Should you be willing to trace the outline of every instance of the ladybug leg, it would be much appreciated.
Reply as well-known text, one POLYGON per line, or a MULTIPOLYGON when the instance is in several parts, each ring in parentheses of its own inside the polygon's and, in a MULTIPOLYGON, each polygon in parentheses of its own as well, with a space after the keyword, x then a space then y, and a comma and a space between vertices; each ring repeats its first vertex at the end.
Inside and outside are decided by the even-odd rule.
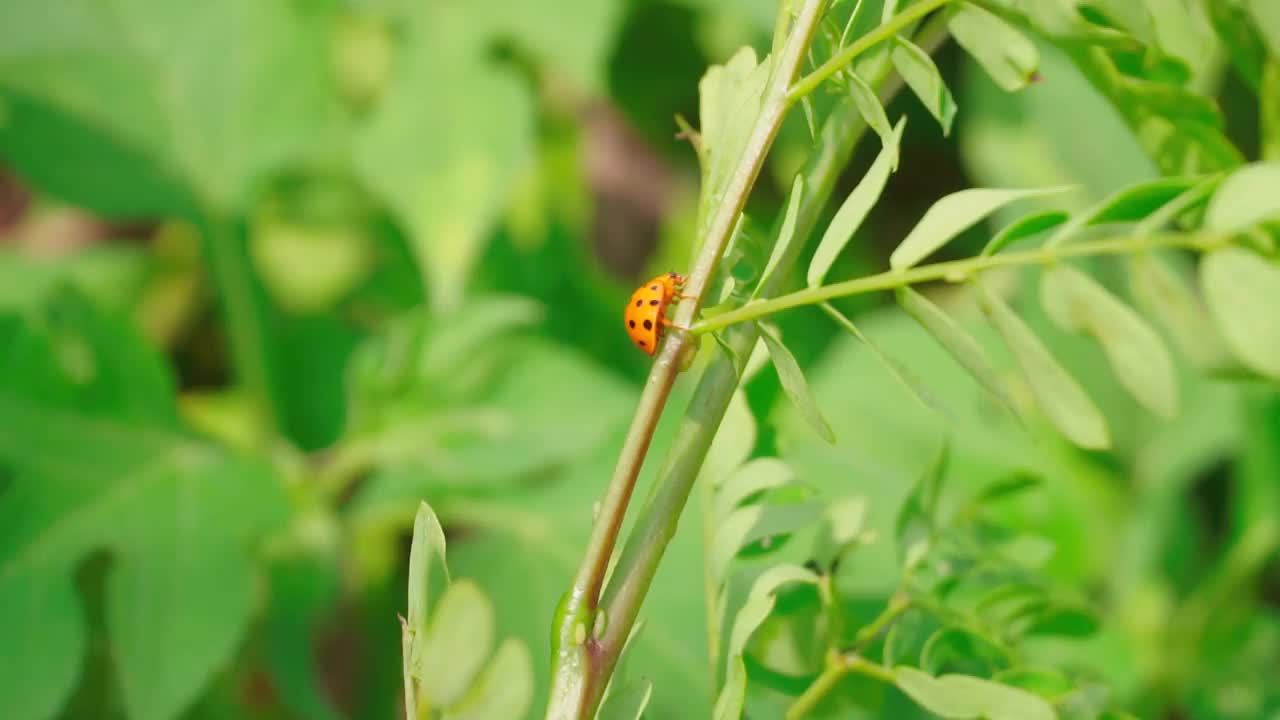
POLYGON ((669 318, 663 317, 661 320, 661 324, 665 327, 669 327, 688 332, 689 328, 674 324, 669 318))

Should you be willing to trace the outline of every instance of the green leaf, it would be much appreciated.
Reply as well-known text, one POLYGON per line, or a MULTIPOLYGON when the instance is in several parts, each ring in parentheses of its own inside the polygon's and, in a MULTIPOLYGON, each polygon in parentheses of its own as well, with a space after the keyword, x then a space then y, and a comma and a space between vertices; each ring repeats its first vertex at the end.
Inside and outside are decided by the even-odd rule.
POLYGON ((1038 404, 1052 424, 1070 440, 1081 447, 1092 449, 1104 449, 1110 446, 1110 437, 1105 420, 1097 408, 1077 382, 1058 362, 1031 329, 997 296, 978 285, 984 310, 1002 336, 1017 360, 1038 404))
MULTIPOLYGON (((296 715, 317 720, 340 720, 342 715, 326 695, 312 650, 312 639, 334 608, 339 596, 339 572, 336 552, 325 552, 333 548, 318 547, 303 540, 284 551, 283 557, 275 558, 271 568, 271 605, 263 628, 264 644, 272 682, 283 706, 296 715)), ((292 526, 324 527, 321 523, 334 523, 325 509, 292 526)))
POLYGON ((269 175, 313 156, 332 128, 337 109, 328 86, 327 37, 314 23, 305 23, 297 5, 239 0, 223 1, 201 13, 174 13, 171 4, 157 0, 123 3, 74 2, 41 7, 11 2, 0 7, 0 98, 6 107, 6 122, 0 125, 0 155, 43 190, 109 215, 191 214, 198 205, 225 212, 243 209, 255 185, 269 175), (236 47, 234 62, 228 62, 228 47, 236 47))
POLYGON ((705 210, 719 204, 737 158, 741 155, 760 110, 763 93, 771 71, 772 63, 769 56, 759 63, 752 47, 743 47, 724 64, 710 67, 699 82, 699 110, 703 168, 703 182, 699 231, 701 237, 704 223, 709 222, 711 213, 705 210))
POLYGON ((899 305, 935 339, 977 382, 1010 410, 1017 417, 1018 410, 985 350, 969 332, 935 304, 910 287, 901 287, 894 292, 899 305))
POLYGON ((751 297, 755 299, 763 288, 769 283, 778 265, 795 239, 795 231, 799 207, 804 191, 803 174, 797 174, 794 178, 786 211, 779 231, 778 238, 772 250, 764 270, 751 297))
POLYGON ((891 137, 882 148, 874 162, 839 208, 826 230, 816 250, 807 272, 807 284, 811 287, 820 285, 836 259, 853 237, 878 200, 893 169, 898 153, 898 146, 906 121, 904 117, 896 124, 891 137))
POLYGON ((948 135, 957 109, 953 98, 933 61, 926 52, 908 40, 899 36, 894 39, 890 57, 896 69, 913 92, 941 125, 944 135, 948 135))
POLYGON ((807 526, 820 516, 823 507, 820 503, 800 502, 770 504, 763 503, 744 506, 733 510, 717 528, 709 549, 708 572, 718 585, 723 583, 728 579, 731 563, 738 553, 753 543, 764 541, 771 542, 807 526))
POLYGON ((890 264, 893 269, 902 270, 915 265, 932 254, 961 233, 1001 208, 1015 201, 1063 192, 1072 188, 1061 187, 1040 189, 968 189, 947 195, 932 205, 913 229, 891 255, 890 264))
POLYGON ((1027 214, 1007 225, 991 238, 981 251, 980 256, 988 256, 993 255, 1019 241, 1039 234, 1051 228, 1058 226, 1067 221, 1068 214, 1061 211, 1051 210, 1027 214))
POLYGON ((638 682, 630 683, 620 691, 612 691, 607 695, 596 716, 597 720, 641 720, 643 714, 652 694, 652 683, 648 679, 638 682))
POLYGON ((471 579, 461 579, 451 584, 441 598, 431 620, 431 626, 420 656, 416 657, 414 670, 423 693, 418 702, 427 702, 432 706, 447 707, 458 704, 484 667, 494 642, 494 611, 488 596, 471 579))
POLYGON ((757 493, 785 486, 795 479, 794 471, 784 462, 776 458, 756 458, 742 465, 730 475, 720 487, 715 496, 713 508, 711 515, 717 526, 721 525, 738 506, 757 493))
POLYGON ((828 423, 824 418, 798 364, 790 352, 777 336, 775 328, 763 323, 756 323, 765 342, 782 386, 784 392, 822 439, 834 444, 835 438, 828 423))
POLYGON ((1224 346, 1222 338, 1198 296, 1189 277, 1174 270, 1162 256, 1154 253, 1144 253, 1131 257, 1129 264, 1130 282, 1134 296, 1143 309, 1158 319, 1180 350, 1201 370, 1223 370, 1234 364, 1224 346))
POLYGON ((1051 706, 1044 700, 1033 694, 1020 689, 975 677, 963 675, 945 675, 937 678, 914 668, 902 666, 894 668, 895 684, 924 709, 949 720, 967 720, 981 718, 989 720, 1055 720, 1056 716, 1051 706))
MULTIPOLYGON (((882 145, 882 152, 888 153, 889 172, 897 172, 899 161, 899 147, 901 132, 891 126, 884 108, 878 96, 866 81, 850 69, 844 75, 849 94, 862 117, 869 127, 879 135, 882 145)), ((899 122, 905 123, 905 118, 899 122)))
POLYGON ((1266 0, 1245 0, 1244 4, 1248 7, 1256 22, 1260 33, 1265 39, 1273 56, 1280 57, 1280 8, 1273 2, 1266 0))
POLYGON ((1280 307, 1280 266, 1253 253, 1239 248, 1228 248, 1211 253, 1201 264, 1201 286, 1209 309, 1228 346, 1245 365, 1262 374, 1280 379, 1280 324, 1277 320, 1276 309, 1280 307))
POLYGON ((0 386, 0 463, 17 474, 0 496, 0 525, 8 529, 0 543, 0 617, 0 660, 6 669, 0 684, 9 716, 19 720, 52 716, 70 690, 87 641, 73 577, 76 566, 95 550, 111 550, 113 562, 106 584, 106 623, 125 710, 132 718, 167 718, 180 714, 234 654, 253 612, 257 580, 249 544, 284 523, 288 505, 279 484, 268 468, 166 429, 131 421, 127 423, 29 403, 0 386))
POLYGON ((839 325, 865 345, 873 354, 880 363, 899 384, 907 390, 913 399, 923 407, 946 416, 951 415, 932 394, 911 372, 902 362, 891 356, 869 338, 850 320, 829 303, 821 303, 821 309, 839 325))
POLYGON ((408 583, 407 626, 412 633, 411 643, 410 667, 417 667, 426 649, 428 634, 429 604, 434 594, 430 592, 433 567, 438 567, 446 587, 450 583, 446 559, 446 544, 443 530, 435 513, 427 503, 421 502, 418 508, 413 527, 413 536, 409 558, 408 583))
POLYGON ((950 455, 950 441, 945 437, 943 443, 935 459, 919 477, 899 510, 895 528, 900 547, 905 549, 917 542, 929 537, 936 525, 936 513, 942 485, 950 455))
POLYGON ((389 207, 408 234, 435 312, 447 314, 458 308, 474 265, 526 163, 532 160, 534 121, 530 94, 518 78, 494 68, 481 52, 447 40, 456 29, 451 22, 420 23, 420 36, 409 46, 403 68, 355 139, 355 167, 363 181, 389 207))
POLYGON ((445 720, 490 720, 498 718, 523 718, 530 708, 533 695, 533 670, 529 650, 522 641, 509 637, 500 645, 491 662, 462 700, 444 713, 445 720))
POLYGON ((959 2, 948 7, 947 16, 948 28, 955 39, 983 68, 996 84, 1008 92, 1016 91, 1026 87, 1036 73, 1039 65, 1039 54, 1034 44, 1023 34, 995 15, 969 2, 959 2))
POLYGON ((1140 221, 1194 187, 1199 179, 1191 177, 1160 178, 1137 183, 1119 190, 1087 210, 1077 214, 1068 222, 1060 226, 1045 243, 1045 247, 1053 247, 1070 239, 1086 227, 1103 224, 1140 221))
POLYGON ((712 717, 716 720, 739 720, 742 714, 746 688, 746 669, 743 657, 747 643, 752 635, 772 612, 776 602, 775 594, 784 587, 795 584, 816 584, 819 579, 818 575, 802 567, 791 565, 779 565, 770 568, 762 573, 753 584, 746 601, 735 617, 733 622, 727 654, 727 663, 725 681, 717 698, 712 717))
POLYGON ((1265 221, 1280 219, 1280 192, 1275 191, 1280 185, 1280 161, 1248 165, 1231 174, 1221 185, 1210 202, 1205 215, 1204 226, 1208 229, 1229 232, 1238 232, 1255 226, 1265 221))
POLYGON ((1086 274, 1066 264, 1059 264, 1042 274, 1041 288, 1042 302, 1050 318, 1064 330, 1090 333, 1102 345, 1112 369, 1121 383, 1139 403, 1151 411, 1167 419, 1176 415, 1179 406, 1177 375, 1172 358, 1158 335, 1141 316, 1086 274))
POLYGON ((1259 117, 1262 159, 1273 162, 1280 161, 1280 56, 1268 59, 1261 77, 1259 95, 1260 108, 1259 117))
POLYGON ((1210 198, 1220 185, 1223 179, 1222 174, 1215 174, 1205 178, 1181 193, 1136 223, 1134 229, 1137 234, 1156 232, 1173 223, 1189 211, 1201 205, 1210 198))

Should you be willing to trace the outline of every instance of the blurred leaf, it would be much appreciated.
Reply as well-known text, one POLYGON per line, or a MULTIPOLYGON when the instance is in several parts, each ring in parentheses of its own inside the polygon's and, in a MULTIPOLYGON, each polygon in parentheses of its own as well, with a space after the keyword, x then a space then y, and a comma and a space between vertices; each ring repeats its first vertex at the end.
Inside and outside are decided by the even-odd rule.
POLYGON ((413 527, 413 537, 409 556, 407 618, 407 629, 411 634, 409 664, 411 668, 419 668, 427 648, 428 639, 429 603, 439 592, 431 593, 431 578, 433 567, 437 567, 447 588, 450 582, 446 558, 446 545, 444 533, 434 512, 427 503, 421 502, 418 507, 413 527))
POLYGON ((533 677, 532 663, 528 648, 519 640, 509 637, 499 647, 492 660, 462 700, 444 713, 445 720, 490 720, 500 718, 518 718, 524 716, 530 708, 533 695, 533 677))
POLYGON ((900 306, 917 322, 982 386, 1017 416, 1017 409, 998 373, 980 344, 960 325, 936 305, 910 287, 902 287, 894 292, 900 306))
POLYGON ((1055 720, 1056 715, 1049 704, 1037 696, 1022 690, 979 678, 962 675, 946 675, 937 678, 913 668, 901 666, 894 668, 895 684, 924 708, 944 718, 959 720, 982 718, 990 720, 1055 720))
POLYGON ((1064 330, 1087 332, 1097 339, 1106 353, 1110 365, 1123 386, 1146 408, 1167 419, 1177 414, 1179 404, 1177 375, 1171 356, 1158 335, 1139 315, 1086 274, 1066 264, 1058 264, 1044 272, 1041 283, 1042 302, 1048 315, 1064 330))
POLYGON ((749 466, 765 460, 747 462, 755 446, 757 438, 756 421, 740 386, 734 393, 704 459, 700 473, 701 481, 708 482, 718 495, 729 492, 728 486, 733 483, 739 472, 747 470, 749 466))
POLYGON ((334 555, 294 551, 278 562, 273 562, 271 570, 271 604, 264 630, 267 656, 272 682, 284 706, 297 715, 318 720, 339 720, 342 716, 326 695, 314 658, 313 639, 338 598, 339 580, 334 555))
POLYGON ((9 531, 0 547, 0 603, 5 607, 0 634, 7 638, 3 694, 15 719, 50 716, 70 689, 86 640, 71 574, 88 553, 109 547, 115 561, 107 580, 107 624, 125 707, 131 718, 174 717, 186 708, 233 654, 253 608, 255 569, 247 544, 284 523, 287 503, 273 474, 257 462, 236 458, 166 429, 102 419, 28 403, 0 389, 0 462, 19 473, 0 498, 0 520, 9 531))
POLYGON ((1076 214, 1066 223, 1060 226, 1045 242, 1045 248, 1058 245, 1078 234, 1084 227, 1112 223, 1140 221, 1194 186, 1199 178, 1183 177, 1179 178, 1161 178, 1137 183, 1119 190, 1087 210, 1076 214))
POLYGON ((970 54, 1002 89, 1010 92, 1019 90, 1026 86, 1037 73, 1039 62, 1039 54, 1034 44, 1025 36, 995 15, 980 7, 968 2, 961 2, 947 7, 948 28, 958 44, 970 54))
POLYGON ((255 268, 274 298, 284 309, 297 313, 319 312, 329 308, 367 277, 373 261, 373 243, 357 228, 331 227, 315 227, 279 220, 259 222, 251 236, 250 249, 255 268))
POLYGON ((1280 218, 1280 193, 1273 192, 1280 184, 1280 162, 1250 164, 1231 174, 1221 185, 1210 202, 1203 222, 1207 229, 1234 232, 1244 230, 1265 221, 1280 218))
POLYGON ((907 548, 918 542, 928 541, 936 525, 936 512, 950 451, 949 441, 945 439, 935 459, 918 478, 898 513, 895 527, 900 547, 907 548))
POLYGON ((934 616, 920 609, 912 608, 905 611, 891 627, 885 637, 883 652, 883 664, 890 667, 902 664, 918 665, 925 645, 941 626, 934 616))
MULTIPOLYGON (((771 252, 769 259, 752 295, 752 299, 758 298, 759 293, 771 279, 779 263, 791 244, 795 239, 795 230, 798 212, 801 200, 804 193, 804 178, 803 174, 796 174, 790 191, 787 208, 779 231, 778 238, 771 252)), ((805 238, 799 238, 802 243, 805 238)))
POLYGON ((1223 178, 1221 174, 1214 174, 1202 179, 1137 222, 1134 227, 1135 232, 1142 233, 1156 232, 1177 221, 1192 209, 1197 208, 1210 198, 1220 185, 1223 178))
POLYGON ((890 56, 895 67, 908 86, 931 114, 939 121, 944 135, 948 135, 957 109, 953 98, 931 57, 922 49, 900 36, 895 36, 890 56))
POLYGON ((922 406, 946 416, 951 414, 941 405, 927 387, 923 385, 903 363, 890 355, 868 337, 844 315, 828 303, 821 303, 820 308, 842 328, 854 336, 869 349, 876 358, 895 380, 910 392, 912 398, 922 406))
POLYGON ((533 112, 528 92, 516 78, 491 66, 477 49, 447 37, 460 32, 456 18, 443 12, 422 24, 423 35, 410 45, 401 71, 355 139, 355 167, 370 190, 389 206, 409 234, 435 312, 445 314, 455 311, 462 300, 471 271, 525 163, 530 161, 533 141, 533 112))
POLYGON ((1260 132, 1262 144, 1261 153, 1262 159, 1274 162, 1280 161, 1280 56, 1269 60, 1266 65, 1261 78, 1261 87, 1259 92, 1260 110, 1260 132))
POLYGON ((875 537, 870 533, 864 532, 868 508, 867 500, 862 497, 846 497, 837 499, 828 504, 823 515, 824 525, 814 549, 813 555, 820 568, 825 568, 827 572, 832 572, 848 553, 861 544, 871 542, 875 537))
POLYGON ((596 716, 597 720, 641 720, 642 716, 651 696, 653 687, 650 680, 643 681, 629 684, 620 690, 610 692, 604 701, 596 716))
POLYGON ((979 286, 981 290, 982 306, 1016 358, 1039 406, 1053 425, 1069 439, 1079 446, 1092 449, 1101 449, 1110 446, 1110 439, 1105 419, 1077 382, 1058 362, 1035 334, 999 297, 979 286))
MULTIPOLYGON (((899 146, 901 135, 900 129, 896 129, 890 124, 884 108, 877 94, 857 73, 851 70, 843 74, 849 94, 863 119, 867 124, 881 139, 882 153, 886 154, 889 172, 897 171, 899 162, 899 146)), ((904 118, 900 123, 906 123, 904 118)), ((852 231, 847 234, 852 236, 852 231)))
POLYGON ((828 226, 815 252, 807 273, 807 284, 811 287, 821 285, 834 262, 848 244, 879 199, 896 162, 898 147, 906 122, 905 118, 900 120, 873 163, 842 204, 828 226))
POLYGON ((720 486, 715 496, 714 507, 711 516, 718 526, 728 518, 732 511, 755 494, 786 485, 795 479, 795 473, 782 461, 776 458, 756 458, 740 466, 720 486))
POLYGON ((1099 619, 1087 608, 1062 605, 1055 605, 1045 610, 1027 630, 1028 634, 1055 635, 1074 637, 1087 637, 1097 632, 1099 628, 1099 619))
POLYGON ((712 717, 716 720, 737 720, 741 717, 746 690, 746 670, 743 657, 747 643, 752 635, 773 611, 776 601, 775 594, 785 586, 799 583, 816 584, 819 578, 815 573, 801 567, 792 565, 778 565, 768 569, 755 580, 745 603, 734 618, 726 657, 727 661, 725 680, 715 705, 712 717))
POLYGON ((807 526, 820 516, 823 507, 820 503, 793 502, 789 503, 758 503, 738 508, 730 513, 717 528, 708 550, 710 575, 719 585, 727 581, 732 560, 744 549, 754 543, 762 541, 773 542, 807 526))
POLYGON ((1060 211, 1042 211, 1024 215, 1019 219, 1007 225, 991 238, 981 251, 981 256, 990 256, 1021 240, 1034 236, 1063 223, 1069 218, 1068 214, 1060 211))
POLYGON ((1063 673, 1055 669, 1036 667, 1020 667, 997 673, 992 679, 1000 684, 1029 691, 1051 702, 1056 698, 1062 696, 1074 688, 1070 679, 1063 673))
POLYGON ((421 654, 415 658, 414 672, 423 691, 419 701, 439 708, 457 705, 484 666, 494 642, 494 611, 487 595, 471 579, 461 579, 448 586, 434 611, 429 632, 423 645, 421 654))
POLYGON ((799 409, 810 425, 821 437, 829 442, 834 443, 835 439, 830 427, 822 414, 801 370, 790 352, 777 336, 775 328, 763 323, 756 323, 766 344, 784 391, 793 404, 799 409))
POLYGON ((1189 280, 1173 269, 1162 256, 1154 253, 1143 253, 1132 257, 1129 263, 1130 281, 1134 295, 1144 310, 1157 318, 1173 339, 1180 350, 1190 358, 1197 367, 1203 370, 1222 369, 1231 363, 1224 348, 1222 339, 1189 280))
POLYGON ((1245 3, 1250 10, 1262 35, 1266 40, 1273 56, 1280 57, 1280 8, 1274 3, 1263 0, 1245 0, 1245 3))
POLYGON ((1227 344, 1244 364, 1256 371, 1274 378, 1280 378, 1280 324, 1276 320, 1276 308, 1280 307, 1280 266, 1246 250, 1235 248, 1228 248, 1210 253, 1201 263, 1201 284, 1208 307, 1227 344))
POLYGON ((903 270, 919 263, 964 231, 997 210, 1015 201, 1028 198, 1041 197, 1066 191, 1072 188, 1063 187, 1039 189, 987 189, 979 188, 963 190, 946 196, 934 203, 891 255, 890 264, 894 270, 903 270))
POLYGON ((267 175, 311 156, 325 139, 336 109, 327 87, 324 36, 303 21, 297 5, 238 0, 220 3, 200 13, 175 13, 169 3, 147 0, 127 3, 62 3, 45 8, 7 2, 0 10, 0 95, 6 102, 8 122, 0 127, 0 152, 40 188, 109 215, 187 214, 200 204, 225 212, 242 208, 253 185, 267 175), (236 47, 234 62, 228 62, 227 47, 236 47))
POLYGON ((1266 60, 1266 49, 1256 24, 1243 3, 1208 1, 1200 3, 1220 40, 1219 45, 1228 55, 1236 70, 1250 87, 1254 89, 1259 88, 1262 67, 1266 60))
POLYGON ((701 149, 700 153, 703 164, 703 180, 698 231, 700 238, 711 215, 708 209, 719 205, 737 159, 741 155, 760 110, 763 93, 773 65, 770 56, 758 63, 754 50, 743 46, 725 65, 712 65, 699 82, 701 149))
POLYGON ((10 249, 0 249, 0 310, 18 311, 41 307, 66 286, 72 286, 100 308, 122 311, 130 307, 141 293, 152 261, 140 248, 114 244, 92 246, 70 254, 51 258, 10 249))
POLYGON ((931 674, 936 674, 946 671, 967 674, 979 673, 987 676, 1007 667, 1013 658, 993 639, 985 637, 968 628, 951 626, 942 628, 931 635, 924 645, 920 660, 920 669, 931 674))

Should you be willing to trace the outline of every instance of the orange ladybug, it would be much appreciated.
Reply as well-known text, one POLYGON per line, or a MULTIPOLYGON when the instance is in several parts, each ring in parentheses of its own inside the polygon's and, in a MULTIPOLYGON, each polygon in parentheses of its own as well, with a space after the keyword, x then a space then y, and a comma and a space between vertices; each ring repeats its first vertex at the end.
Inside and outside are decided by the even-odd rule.
POLYGON ((633 293, 625 309, 624 320, 628 335, 639 348, 651 356, 655 354, 663 331, 671 322, 664 314, 672 299, 689 297, 679 293, 685 282, 685 277, 674 272, 669 272, 651 279, 633 293))

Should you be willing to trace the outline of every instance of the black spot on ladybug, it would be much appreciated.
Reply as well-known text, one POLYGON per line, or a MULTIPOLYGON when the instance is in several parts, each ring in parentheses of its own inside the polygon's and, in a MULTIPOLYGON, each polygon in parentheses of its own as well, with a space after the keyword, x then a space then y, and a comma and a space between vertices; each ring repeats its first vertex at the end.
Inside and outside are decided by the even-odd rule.
POLYGON ((649 301, 649 305, 654 306, 660 305, 660 301, 656 299, 653 299, 649 301))
POLYGON ((645 341, 641 340, 637 341, 638 346, 643 347, 647 346, 646 345, 645 341))
POLYGON ((636 323, 633 319, 629 321, 629 326, 630 328, 634 328, 636 327, 636 323))
POLYGON ((644 304, 642 299, 638 299, 635 303, 636 307, 640 307, 644 304))
POLYGON ((659 290, 659 286, 655 284, 650 286, 650 289, 654 291, 658 291, 659 290))
POLYGON ((651 320, 647 319, 643 321, 643 323, 646 330, 650 330, 653 328, 653 324, 651 320))

